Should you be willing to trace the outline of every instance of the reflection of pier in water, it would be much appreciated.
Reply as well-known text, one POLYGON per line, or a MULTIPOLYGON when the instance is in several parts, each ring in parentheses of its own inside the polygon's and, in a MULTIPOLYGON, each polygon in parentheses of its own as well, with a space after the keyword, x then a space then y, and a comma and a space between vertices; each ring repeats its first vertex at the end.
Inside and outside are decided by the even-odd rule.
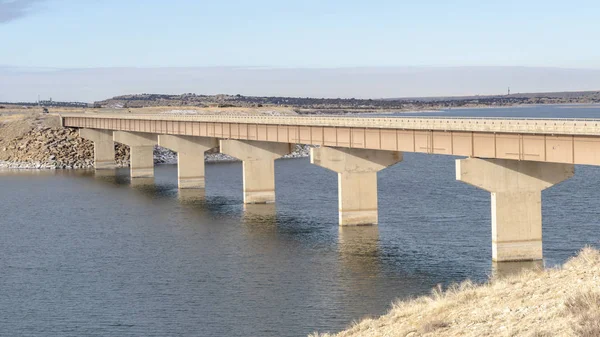
POLYGON ((99 180, 106 180, 113 181, 117 178, 118 174, 117 173, 117 169, 107 169, 103 170, 99 170, 91 171, 94 173, 94 177, 99 180))
POLYGON ((389 308, 390 298, 403 298, 409 294, 403 291, 390 294, 389 289, 400 285, 406 285, 406 289, 411 288, 410 284, 414 284, 414 278, 410 275, 384 275, 385 266, 381 257, 382 253, 379 244, 379 230, 377 226, 360 226, 356 227, 340 227, 338 233, 338 275, 336 283, 344 290, 339 294, 338 301, 346 305, 345 311, 354 311, 352 302, 347 299, 352 298, 361 302, 362 310, 354 312, 355 317, 364 317, 365 315, 382 314, 381 308, 389 308))
MULTIPOLYGON (((344 283, 348 281, 348 289, 354 292, 366 291, 367 287, 371 287, 384 268, 379 245, 379 226, 340 226, 338 232, 338 245, 339 259, 341 263, 340 276, 340 282, 344 283)), ((244 204, 241 219, 242 223, 247 229, 248 233, 257 238, 271 235, 279 240, 283 239, 281 227, 297 225, 293 219, 283 220, 277 218, 276 203, 266 204, 244 204)), ((153 198, 163 196, 161 185, 156 185, 155 177, 131 179, 122 173, 127 169, 118 169, 116 170, 102 170, 79 172, 75 175, 84 177, 93 176, 97 180, 118 185, 129 185, 143 195, 153 198)), ((206 189, 177 189, 176 195, 180 203, 194 208, 201 213, 210 212, 221 213, 219 206, 211 204, 207 199, 206 189)), ((491 268, 491 280, 501 278, 520 273, 524 270, 539 270, 544 268, 544 261, 519 261, 515 262, 493 262, 491 268)), ((414 276, 405 276, 412 279, 414 276)))
POLYGON ((189 204, 193 205, 200 204, 204 204, 206 201, 206 196, 205 189, 178 189, 178 200, 183 204, 189 204))
POLYGON ((154 184, 155 182, 153 177, 149 178, 141 178, 131 179, 130 183, 133 188, 141 190, 146 191, 154 190, 156 185, 154 184))
POLYGON ((518 274, 524 271, 529 270, 538 271, 544 269, 544 260, 537 260, 535 261, 526 261, 504 262, 492 262, 492 268, 491 279, 499 279, 518 274))
POLYGON ((379 244, 379 228, 376 226, 367 226, 345 227, 340 226, 339 231, 338 248, 340 260, 346 272, 357 274, 369 274, 374 275, 380 272, 381 266, 379 244))
POLYGON ((242 220, 244 224, 259 225, 262 227, 265 226, 271 228, 277 225, 276 214, 276 207, 274 203, 267 204, 243 204, 243 213, 242 220))

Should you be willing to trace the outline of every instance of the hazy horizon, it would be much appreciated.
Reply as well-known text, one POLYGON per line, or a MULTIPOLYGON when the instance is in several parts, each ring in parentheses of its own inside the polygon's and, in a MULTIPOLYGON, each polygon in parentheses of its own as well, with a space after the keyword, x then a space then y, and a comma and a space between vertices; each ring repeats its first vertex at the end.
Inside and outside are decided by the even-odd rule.
POLYGON ((579 69, 536 67, 371 67, 325 68, 212 67, 173 67, 139 68, 125 67, 113 68, 61 69, 0 66, 0 102, 32 102, 37 100, 38 94, 43 101, 50 98, 54 100, 91 102, 121 95, 146 93, 167 94, 193 93, 198 94, 239 94, 247 96, 271 96, 347 98, 386 98, 497 95, 506 94, 509 86, 512 93, 572 91, 589 91, 600 90, 600 69, 579 69))

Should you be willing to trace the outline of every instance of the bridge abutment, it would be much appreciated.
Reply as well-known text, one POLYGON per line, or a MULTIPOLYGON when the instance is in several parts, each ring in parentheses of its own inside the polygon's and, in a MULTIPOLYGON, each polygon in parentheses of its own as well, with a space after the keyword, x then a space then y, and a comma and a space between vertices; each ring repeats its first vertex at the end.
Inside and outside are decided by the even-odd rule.
POLYGON ((219 145, 217 138, 204 137, 188 136, 158 135, 158 144, 173 151, 177 152, 178 160, 178 186, 183 189, 190 188, 205 188, 205 162, 204 158, 205 152, 219 145))
POLYGON ((311 163, 338 173, 339 224, 343 226, 350 225, 373 225, 378 223, 377 172, 385 168, 402 161, 402 153, 389 151, 346 148, 321 147, 311 149, 311 163))
POLYGON ((137 178, 154 177, 154 146, 158 144, 158 136, 155 134, 135 132, 115 131, 113 135, 113 141, 121 143, 130 146, 130 168, 131 178, 137 178))
POLYGON ((245 204, 264 203, 270 203, 275 202, 275 183, 274 160, 283 156, 291 152, 291 144, 287 143, 283 143, 241 140, 220 140, 220 152, 234 157, 243 161, 243 195, 245 204))
POLYGON ((479 188, 491 192, 492 244, 492 255, 493 261, 501 262, 506 261, 534 261, 543 259, 542 244, 542 228, 541 191, 573 176, 575 167, 571 164, 550 163, 499 159, 487 159, 469 158, 456 160, 456 179, 479 188))
POLYGON ((115 154, 113 135, 113 131, 109 130, 91 129, 79 129, 79 135, 83 138, 88 139, 94 143, 94 166, 96 170, 111 169, 116 169, 115 154))

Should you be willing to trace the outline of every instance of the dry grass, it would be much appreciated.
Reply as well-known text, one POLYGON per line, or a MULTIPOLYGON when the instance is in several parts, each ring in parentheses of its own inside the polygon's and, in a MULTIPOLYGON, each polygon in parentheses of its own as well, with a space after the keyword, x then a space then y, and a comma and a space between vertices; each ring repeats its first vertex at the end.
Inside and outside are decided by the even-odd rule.
MULTIPOLYGON (((38 114, 42 112, 42 108, 34 107, 24 108, 20 106, 10 105, 5 105, 5 109, 0 109, 0 115, 3 116, 13 114, 24 114, 22 115, 38 114)), ((49 110, 52 113, 82 113, 86 109, 80 108, 58 107, 59 108, 50 107, 49 110)))
POLYGON ((20 113, 16 113, 14 114, 10 114, 0 115, 0 123, 7 123, 12 121, 17 120, 25 119, 27 115, 20 113))
POLYGON ((366 319, 354 325, 347 330, 334 335, 326 334, 314 334, 313 337, 324 337, 415 336, 518 336, 535 337, 558 336, 580 336, 585 337, 600 336, 600 251, 587 247, 576 257, 568 261, 563 267, 541 271, 526 271, 520 274, 496 280, 483 285, 476 285, 468 281, 443 291, 436 287, 430 296, 395 303, 389 313, 377 319, 366 319))

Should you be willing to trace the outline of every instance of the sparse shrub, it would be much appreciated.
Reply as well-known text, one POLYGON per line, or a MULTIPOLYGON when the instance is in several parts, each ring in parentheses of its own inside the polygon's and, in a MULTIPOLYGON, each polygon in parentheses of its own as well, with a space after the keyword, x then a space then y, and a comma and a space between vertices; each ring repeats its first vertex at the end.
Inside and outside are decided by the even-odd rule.
POLYGON ((600 336, 600 293, 594 292, 587 293, 581 293, 569 299, 565 302, 565 306, 568 313, 576 317, 576 322, 571 326, 576 335, 582 337, 593 337, 600 336))
POLYGON ((430 333, 440 329, 448 327, 450 324, 447 322, 440 320, 434 320, 432 321, 427 322, 421 327, 421 331, 424 333, 430 333))
POLYGON ((569 313, 577 316, 587 314, 591 311, 600 311, 600 293, 581 293, 575 296, 570 298, 565 302, 565 306, 569 313))
POLYGON ((600 336, 600 312, 596 312, 595 314, 587 314, 580 317, 579 321, 573 328, 577 336, 582 337, 596 337, 600 336))

